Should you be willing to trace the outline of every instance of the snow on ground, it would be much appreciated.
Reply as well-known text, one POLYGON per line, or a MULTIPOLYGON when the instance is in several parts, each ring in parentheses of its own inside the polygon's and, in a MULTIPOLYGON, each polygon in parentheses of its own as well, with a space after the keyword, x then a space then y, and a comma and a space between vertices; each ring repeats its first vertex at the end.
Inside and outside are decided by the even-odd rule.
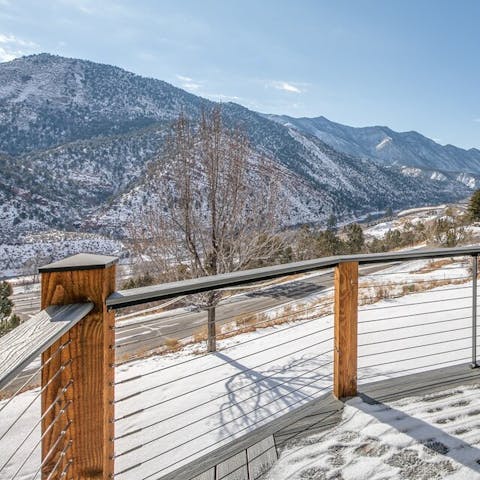
POLYGON ((480 431, 479 427, 480 397, 480 385, 462 387, 421 397, 405 398, 394 402, 378 403, 356 397, 345 404, 341 423, 327 432, 294 441, 282 451, 279 460, 267 475, 265 480, 379 480, 390 479, 423 480, 432 479, 471 480, 480 478, 480 431))
MULTIPOLYGON (((333 315, 319 317, 313 309, 302 315, 303 320, 261 329, 218 341, 218 353, 206 355, 204 343, 191 344, 180 352, 130 362, 117 368, 116 407, 116 455, 116 470, 118 479, 156 478, 217 448, 331 390, 332 380, 333 315)), ((388 298, 361 306, 359 310, 359 382, 368 382, 469 361, 471 349, 471 282, 463 282, 394 298, 388 298)), ((389 282, 454 278, 468 273, 464 264, 448 264, 445 268, 424 273, 417 272, 429 262, 422 261, 391 267, 388 276, 376 274, 366 277, 370 281, 389 282)), ((22 439, 17 430, 24 432, 40 418, 37 398, 34 405, 14 428, 0 442, 1 460, 7 457, 3 445, 13 449, 22 439)), ((0 439, 6 426, 5 418, 13 418, 23 402, 39 391, 34 390, 21 396, 0 413, 0 439)), ((11 478, 19 463, 11 465, 0 474, 0 479, 11 478)), ((36 464, 33 457, 25 463, 31 472, 36 464)), ((354 401, 347 409, 361 409, 354 401)))
POLYGON ((124 246, 120 241, 111 239, 100 235, 75 232, 50 231, 37 234, 26 235, 14 243, 9 244, 5 243, 0 244, 0 276, 16 276, 24 273, 37 272, 38 266, 81 252, 105 254, 117 256, 125 256, 124 246))

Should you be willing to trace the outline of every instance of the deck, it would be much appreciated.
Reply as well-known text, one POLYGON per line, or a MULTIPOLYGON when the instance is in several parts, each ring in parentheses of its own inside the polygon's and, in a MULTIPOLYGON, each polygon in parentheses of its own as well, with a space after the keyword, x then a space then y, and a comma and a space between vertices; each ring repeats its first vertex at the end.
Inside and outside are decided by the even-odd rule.
MULTIPOLYGON (((325 431, 337 425, 342 416, 343 402, 334 398, 332 394, 327 394, 286 415, 203 457, 192 464, 181 468, 163 477, 162 480, 250 480, 260 478, 266 464, 272 464, 285 446, 307 436, 325 431)), ((359 384, 359 394, 368 403, 392 401, 403 398, 445 391, 461 385, 480 384, 480 368, 472 368, 468 363, 365 384, 359 384)))

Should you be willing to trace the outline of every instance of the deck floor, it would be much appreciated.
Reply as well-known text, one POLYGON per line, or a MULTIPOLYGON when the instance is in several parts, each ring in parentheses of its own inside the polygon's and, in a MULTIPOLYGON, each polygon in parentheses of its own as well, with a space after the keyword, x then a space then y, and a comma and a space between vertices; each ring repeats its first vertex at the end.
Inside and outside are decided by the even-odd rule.
MULTIPOLYGON (((334 427, 338 424, 342 417, 344 403, 336 398, 331 394, 327 394, 284 416, 205 456, 191 464, 181 468, 165 476, 162 480, 177 480, 206 479, 215 478, 215 473, 211 478, 208 473, 209 469, 215 472, 215 466, 225 463, 263 441, 268 437, 272 436, 278 453, 291 442, 296 442, 303 437, 322 432, 334 427)), ((359 385, 359 394, 366 403, 388 402, 408 397, 412 397, 449 390, 461 385, 467 385, 480 384, 480 368, 471 368, 469 364, 462 364, 365 384, 359 385)))
MULTIPOLYGON (((471 368, 469 364, 463 364, 375 382, 359 385, 359 394, 367 398, 369 402, 375 401, 382 402, 395 400, 407 397, 437 392, 453 388, 457 386, 480 383, 480 368, 471 368)), ((333 427, 338 423, 342 416, 343 402, 330 395, 310 403, 304 411, 293 412, 285 417, 291 417, 291 422, 287 425, 274 433, 275 442, 279 451, 289 441, 326 430, 333 427)))

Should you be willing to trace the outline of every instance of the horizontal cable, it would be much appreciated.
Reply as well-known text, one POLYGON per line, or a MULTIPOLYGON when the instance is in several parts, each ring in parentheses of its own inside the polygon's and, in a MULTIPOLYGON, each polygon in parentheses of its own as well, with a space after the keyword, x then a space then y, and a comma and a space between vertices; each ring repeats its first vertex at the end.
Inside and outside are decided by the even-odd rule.
MULTIPOLYGON (((426 283, 445 282, 451 282, 459 280, 465 280, 465 283, 471 281, 471 277, 451 277, 453 278, 437 279, 419 280, 413 279, 410 281, 406 281, 387 283, 381 283, 368 285, 364 285, 360 282, 358 286, 359 290, 373 288, 377 287, 396 286, 406 286, 426 283)), ((433 288, 438 288, 438 286, 434 286, 433 288)), ((420 292, 411 292, 414 293, 422 293, 420 292)), ((462 288, 469 288, 467 287, 459 287, 462 288)))
MULTIPOLYGON (((471 325, 466 327, 461 327, 447 330, 431 332, 403 337, 388 339, 381 340, 379 341, 366 343, 362 344, 358 344, 358 347, 362 347, 399 341, 404 340, 418 338, 440 334, 447 333, 464 330, 471 330, 471 325)), ((385 330, 385 331, 394 330, 394 329, 385 330)))
MULTIPOLYGON (((247 369, 241 371, 242 374, 259 368, 260 367, 281 359, 288 357, 292 355, 309 349, 329 341, 333 342, 333 337, 328 339, 302 348, 293 352, 290 352, 274 359, 270 359, 263 363, 247 369)), ((233 376, 231 375, 219 379, 203 385, 196 387, 193 389, 182 393, 175 396, 175 400, 191 393, 194 393, 198 391, 216 384, 229 380, 233 376)), ((128 414, 122 416, 116 419, 116 422, 140 413, 152 408, 159 406, 172 400, 172 398, 168 398, 128 414)))
MULTIPOLYGON (((396 327, 391 327, 387 329, 376 330, 363 332, 358 332, 358 336, 373 334, 379 333, 383 333, 389 331, 405 329, 422 327, 428 325, 447 323, 462 320, 471 320, 471 317, 459 317, 455 318, 450 318, 445 320, 441 320, 423 323, 418 323, 411 325, 403 325, 396 327)), ((360 323, 371 323, 367 321, 365 322, 357 322, 360 323)), ((391 320, 389 318, 382 320, 391 320)), ((414 315, 418 316, 418 314, 408 316, 414 316, 414 315)), ((393 317, 396 318, 403 318, 401 317, 393 317)), ((436 331, 432 333, 437 333, 436 331)))
MULTIPOLYGON (((210 355, 210 351, 206 353, 190 358, 181 362, 144 373, 121 381, 115 382, 115 385, 123 384, 125 383, 143 378, 152 374, 159 373, 168 369, 180 366, 205 357, 210 355)), ((263 339, 274 334, 284 332, 297 327, 318 320, 315 318, 296 323, 287 327, 282 327, 272 332, 239 343, 233 344, 224 348, 223 351, 263 339)), ((301 339, 307 336, 321 332, 333 328, 331 326, 324 329, 302 336, 296 338, 295 340, 301 339)), ((262 350, 263 351, 270 350, 272 349, 290 342, 284 342, 262 350)), ((188 375, 189 376, 194 375, 217 367, 216 366, 188 375)), ((236 360, 239 360, 258 353, 260 352, 255 352, 239 358, 236 360)))
MULTIPOLYGON (((205 372, 214 370, 222 367, 226 365, 223 363, 219 363, 219 364, 205 368, 177 378, 168 381, 158 385, 146 388, 141 392, 134 393, 115 401, 117 403, 134 397, 139 395, 139 394, 154 390, 165 386, 194 376, 205 372)), ((318 330, 296 338, 293 340, 289 340, 263 349, 259 351, 252 352, 245 355, 239 357, 234 360, 237 362, 246 358, 263 353, 266 351, 274 349, 279 347, 310 336, 330 330, 331 330, 332 326, 327 328, 318 330)), ((329 341, 332 339, 328 339, 324 341, 329 341)), ((238 346, 238 344, 234 346, 238 346)))
MULTIPOLYGON (((148 429, 179 416, 190 412, 202 406, 239 391, 256 384, 275 377, 275 374, 263 377, 261 380, 252 382, 250 384, 244 385, 201 403, 165 418, 161 420, 156 421, 150 425, 139 428, 132 432, 127 433, 115 438, 115 440, 127 437, 148 429)), ((208 418, 211 416, 211 413, 188 424, 171 431, 163 435, 164 436, 174 433, 185 428, 208 418)), ((232 404, 215 411, 215 414, 231 408, 231 406, 240 404, 258 395, 257 393, 234 404, 232 404)), ((266 389, 262 391, 262 394, 273 389, 291 382, 300 377, 295 377, 295 379, 289 379, 282 382, 278 382, 275 386, 266 389)), ((283 373, 299 366, 323 355, 321 354, 310 358, 306 359, 292 367, 282 370, 283 373)), ((322 365, 313 368, 304 373, 309 373, 320 368, 327 366, 333 363, 333 360, 322 365)))
MULTIPOLYGON (((471 346, 466 347, 450 350, 440 352, 436 352, 409 358, 402 358, 390 361, 383 362, 378 364, 368 365, 363 366, 360 368, 368 368, 380 366, 388 364, 397 363, 414 360, 416 360, 420 358, 424 358, 450 353, 466 350, 470 350, 471 346)), ((453 362, 458 360, 452 360, 453 362)), ((417 368, 423 368, 422 366, 417 368)))
MULTIPOLYGON (((42 371, 44 367, 48 365, 63 349, 71 343, 71 339, 66 342, 57 348, 57 349, 46 361, 42 362, 42 365, 30 375, 25 383, 20 387, 17 390, 8 400, 5 404, 0 407, 0 412, 7 407, 10 402, 25 388, 25 386, 29 384, 34 377, 42 371)), ((2 390, 13 382, 19 376, 16 376, 10 381, 8 383, 2 390)))
MULTIPOLYGON (((3 470, 17 452, 25 443, 38 426, 48 414, 50 411, 56 404, 65 393, 73 382, 71 379, 59 392, 56 397, 50 405, 45 410, 38 421, 34 425, 27 435, 25 437, 21 443, 16 447, 16 449, 9 458, 0 468, 0 472, 3 470)), ((55 424, 59 416, 57 416, 48 427, 44 433, 41 438, 42 439, 47 431, 55 424)), ((68 400, 64 408, 59 411, 61 412, 65 410, 72 401, 68 400)))
POLYGON ((460 263, 467 263, 468 261, 463 262, 454 262, 460 264, 459 266, 451 267, 441 267, 433 269, 429 272, 421 272, 418 270, 398 271, 394 271, 382 272, 382 271, 364 274, 363 276, 365 277, 384 276, 402 274, 410 274, 414 275, 425 274, 442 271, 453 270, 457 270, 463 268, 468 268, 469 264, 463 265, 460 263))
MULTIPOLYGON (((205 432, 182 443, 168 449, 145 460, 123 470, 115 474, 120 475, 146 464, 162 456, 207 434, 218 429, 218 427, 206 432, 205 432)), ((321 380, 320 378, 291 391, 287 394, 279 397, 253 410, 254 411, 263 409, 267 406, 304 388, 311 386, 321 380)), ((286 408, 290 408, 295 405, 305 400, 307 396, 271 414, 260 420, 237 431, 237 434, 242 431, 250 428, 258 423, 262 423, 266 420, 282 411, 286 408)), ((179 461, 177 461, 159 471, 145 477, 145 479, 177 464, 188 458, 199 453, 204 450, 210 448, 218 443, 223 442, 233 436, 232 435, 205 447, 191 455, 179 461)), ((238 419, 236 418, 225 423, 225 425, 238 419)), ((319 391, 322 391, 332 387, 325 387, 319 391)))
MULTIPOLYGON (((164 318, 156 319, 152 319, 141 321, 141 318, 137 319, 140 321, 133 323, 129 323, 125 325, 116 326, 112 327, 116 330, 121 330, 129 327, 138 328, 137 324, 144 325, 151 323, 160 323, 161 321, 170 322, 180 317, 185 317, 189 315, 201 313, 197 311, 195 312, 184 312, 171 315, 164 318)), ((272 307, 268 307, 267 309, 259 311, 255 310, 247 310, 246 312, 242 312, 243 315, 255 314, 259 314, 264 313, 270 311, 272 307)), ((272 308, 279 308, 291 305, 293 301, 292 301, 276 305, 272 308)), ((237 302, 219 303, 218 307, 230 306, 237 302)), ((219 320, 223 322, 230 319, 234 319, 236 315, 219 320)), ((306 296, 303 300, 306 300, 310 297, 306 296)), ((328 299, 328 294, 324 296, 328 299)), ((208 312, 204 311, 205 315, 208 312)))
MULTIPOLYGON (((431 311, 422 313, 418 313, 408 314, 391 317, 383 317, 375 319, 359 321, 358 324, 364 324, 377 322, 382 321, 390 321, 402 318, 418 317, 424 315, 428 315, 456 311, 466 309, 471 309, 472 307, 470 304, 469 306, 452 308, 448 309, 444 309, 437 311, 431 311)), ((423 325, 421 322, 419 326, 423 325)), ((407 304, 402 306, 408 306, 407 304)))
POLYGON ((40 396, 43 392, 54 380, 68 365, 72 363, 72 359, 70 359, 57 370, 57 371, 39 391, 38 393, 25 408, 16 418, 6 431, 0 436, 0 442, 5 436, 12 428, 24 414, 33 404, 40 396))
MULTIPOLYGON (((307 314, 316 310, 320 308, 328 307, 334 304, 332 300, 331 302, 313 305, 309 307, 283 315, 271 318, 249 325, 250 326, 255 326, 270 322, 279 320, 301 314, 307 312, 307 314)), ((297 319, 298 321, 309 320, 308 316, 307 318, 297 319)), ((240 322, 243 320, 240 318, 236 321, 240 322)), ((272 310, 267 310, 263 313, 271 311, 272 310)), ((238 328, 241 329, 242 327, 238 328)), ((242 315, 244 314, 239 314, 242 315)))
MULTIPOLYGON (((169 435, 177 432, 208 418, 209 418, 213 415, 209 414, 208 415, 188 424, 178 428, 142 443, 125 451, 115 455, 115 458, 126 455, 157 441, 169 435)), ((232 422, 240 419, 254 412, 261 407, 255 406, 251 411, 243 413, 240 415, 234 418, 195 437, 180 445, 179 446, 194 440, 223 427, 232 422)), ((257 396, 259 394, 257 393, 237 403, 234 403, 223 408, 215 411, 216 414, 229 409, 257 396)), ((273 390, 283 385, 290 383, 292 379, 287 380, 289 381, 280 382, 276 385, 262 391, 261 395, 268 391, 273 390)), ((267 403, 264 406, 282 399, 297 391, 293 390, 286 394, 282 395, 267 403)), ((312 369, 308 370, 295 378, 296 380, 318 369, 320 367, 315 367, 312 369)), ((323 375, 315 381, 317 381, 329 376, 332 375, 332 371, 327 374, 323 375)), ((310 386, 310 383, 298 388, 299 389, 310 386)), ((177 445, 171 449, 171 450, 179 447, 177 445)), ((333 361, 328 363, 330 364, 334 362, 333 361)))
MULTIPOLYGON (((168 311, 163 309, 166 307, 171 305, 185 298, 185 296, 181 296, 174 298, 163 303, 150 308, 142 309, 137 312, 132 312, 127 314, 121 315, 116 316, 116 321, 122 321, 126 319, 138 316, 147 312, 154 312, 159 310, 163 310, 162 312, 161 313, 168 311)), ((118 326, 120 327, 115 326, 114 328, 122 328, 123 326, 118 326)), ((130 326, 128 323, 124 326, 126 327, 130 326)))
MULTIPOLYGON (((431 295, 433 290, 437 288, 442 288, 442 290, 436 291, 440 293, 446 292, 462 290, 471 290, 471 286, 466 286, 447 288, 443 288, 443 286, 436 286, 431 289, 419 291, 412 290, 414 291, 403 292, 395 296, 387 296, 378 300, 384 300, 402 298, 409 295, 431 295)), ((372 288, 384 287, 382 285, 378 285, 372 288)), ((363 298, 369 298, 368 296, 363 298)), ((415 284, 410 284, 413 285, 415 284)), ((408 285, 403 285, 406 286, 408 285)))
MULTIPOLYGON (((360 376, 359 379, 360 381, 367 380, 373 378, 377 378, 380 376, 388 376, 394 374, 401 373, 424 368, 455 363, 456 365, 459 362, 471 360, 471 357, 464 357, 466 358, 455 359, 442 362, 436 362, 432 364, 423 365, 400 370, 391 372, 384 373, 380 372, 373 375, 365 376, 360 376)), ((384 365, 384 363, 381 364, 364 366, 358 369, 360 371, 365 368, 369 368, 384 365)), ((465 350, 464 348, 459 350, 465 350)), ((394 362, 388 362, 391 363, 396 363, 394 362)), ((450 353, 449 351, 445 353, 450 353)))
MULTIPOLYGON (((147 337, 145 334, 138 334, 138 339, 127 342, 117 343, 114 348, 119 349, 139 343, 143 343, 147 340, 152 340, 158 338, 167 337, 177 333, 188 331, 192 332, 192 334, 186 337, 180 338, 178 340, 192 337, 196 334, 192 330, 201 328, 203 325, 197 324, 199 325, 191 326, 166 333, 162 333, 147 337)), ((295 312, 270 319, 267 319, 248 326, 253 327, 261 324, 279 320, 290 317, 319 308, 333 305, 334 301, 325 305, 311 307, 295 312)), ((220 326, 234 320, 238 316, 233 316, 226 319, 219 319, 215 322, 217 326, 220 326)), ((207 320, 205 317, 203 326, 207 325, 207 320)), ((308 319, 295 319, 299 322, 308 319)), ((231 330, 228 334, 235 332, 237 330, 231 330)), ((260 312, 257 314, 265 313, 265 312, 260 312)), ((244 316, 249 314, 240 314, 244 316)), ((241 331, 241 327, 237 329, 241 331)), ((241 322, 241 319, 236 320, 241 322)), ((279 308, 283 308, 280 305, 279 308)))
MULTIPOLYGON (((411 303, 404 305, 401 304, 397 305, 390 305, 363 309, 359 309, 359 313, 369 311, 379 310, 393 308, 398 308, 408 306, 419 305, 433 303, 447 302, 450 301, 468 299, 472 299, 472 295, 464 297, 459 297, 445 298, 434 300, 411 303)), ((382 299, 383 300, 387 300, 405 297, 403 296, 399 297, 393 297, 382 299)))
POLYGON ((468 340, 471 339, 471 335, 467 337, 457 338, 436 342, 419 345, 414 346, 410 346, 397 349, 391 349, 387 351, 381 352, 376 352, 368 354, 359 355, 358 358, 361 358, 373 356, 393 353, 408 350, 419 348, 423 348, 429 346, 433 346, 446 343, 450 343, 456 341, 468 340))

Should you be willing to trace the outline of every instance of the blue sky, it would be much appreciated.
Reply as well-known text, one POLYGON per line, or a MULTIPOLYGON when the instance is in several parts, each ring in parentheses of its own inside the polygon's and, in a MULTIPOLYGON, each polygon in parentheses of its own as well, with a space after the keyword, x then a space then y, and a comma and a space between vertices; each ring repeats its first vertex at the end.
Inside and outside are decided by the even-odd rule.
POLYGON ((47 52, 117 65, 139 74, 162 79, 197 94, 217 100, 234 101, 263 112, 288 114, 294 116, 325 116, 329 119, 354 126, 387 125, 396 130, 416 130, 440 142, 480 148, 480 0, 162 0, 0 0, 0 61, 35 52, 47 52))

